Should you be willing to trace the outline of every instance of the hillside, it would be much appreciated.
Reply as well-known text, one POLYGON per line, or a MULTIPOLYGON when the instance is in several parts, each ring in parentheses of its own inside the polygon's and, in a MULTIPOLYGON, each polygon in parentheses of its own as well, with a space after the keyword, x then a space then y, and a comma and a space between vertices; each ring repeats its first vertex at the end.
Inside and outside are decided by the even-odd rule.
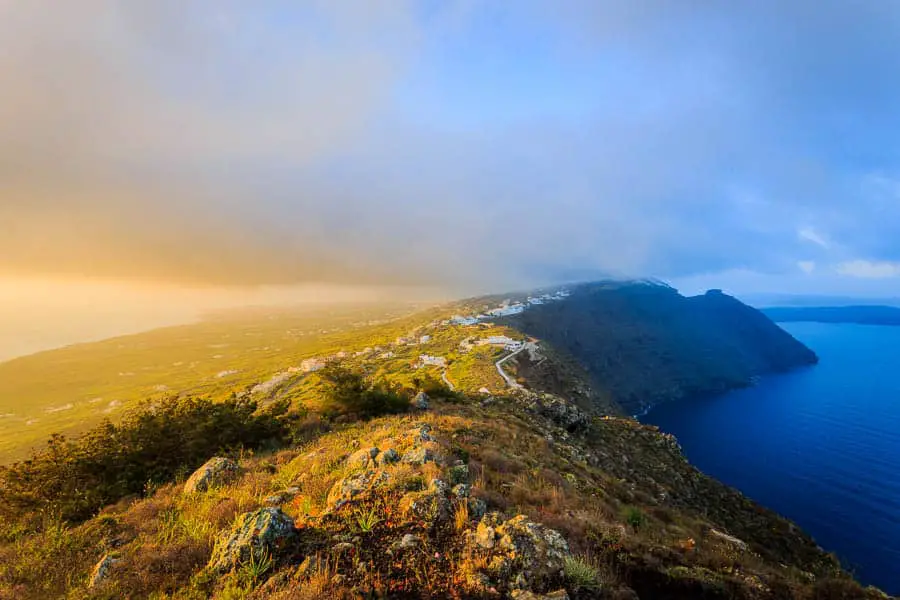
POLYGON ((567 301, 540 305, 508 319, 509 324, 527 334, 542 339, 577 359, 590 374, 593 386, 630 414, 639 414, 655 404, 688 396, 715 394, 751 384, 755 377, 817 362, 815 354, 773 323, 761 313, 718 291, 687 298, 665 285, 606 282, 574 287, 567 301))
POLYGON ((774 307, 761 309, 763 313, 775 322, 794 322, 807 321, 827 323, 850 323, 874 325, 900 326, 900 308, 892 306, 866 305, 848 306, 794 307, 774 307))
POLYGON ((681 393, 742 383, 740 376, 812 361, 810 353, 753 310, 717 293, 689 300, 659 286, 606 284, 475 299, 317 337, 310 351, 258 369, 255 381, 220 382, 207 400, 186 389, 155 397, 75 440, 55 438, 46 450, 0 471, 0 598, 304 599, 309 598, 678 598, 882 598, 879 591, 862 588, 798 527, 692 468, 673 438, 625 416, 632 400, 620 390, 659 390, 681 380, 651 381, 685 368, 694 369, 681 393), (588 333, 610 340, 623 350, 616 379, 608 379, 574 350, 587 347, 588 333), (742 363, 725 377, 717 361, 723 354, 742 363), (695 353, 673 364, 679 343, 695 353), (702 335, 696 327, 716 328, 702 335))

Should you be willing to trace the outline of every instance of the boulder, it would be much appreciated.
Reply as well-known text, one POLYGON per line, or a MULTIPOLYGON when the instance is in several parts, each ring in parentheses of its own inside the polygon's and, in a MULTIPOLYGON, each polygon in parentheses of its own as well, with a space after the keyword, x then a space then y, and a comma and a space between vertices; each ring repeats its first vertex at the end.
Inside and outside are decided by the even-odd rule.
POLYGON ((381 451, 376 447, 360 450, 354 453, 347 459, 346 463, 349 468, 364 468, 368 467, 370 463, 374 462, 381 451))
POLYGON ((425 443, 427 444, 418 445, 411 448, 403 455, 401 462, 413 465, 420 466, 428 462, 433 462, 440 464, 442 461, 436 444, 432 443, 425 443))
POLYGON ((301 488, 297 487, 292 487, 275 493, 267 497, 263 500, 263 504, 274 507, 282 505, 292 501, 301 492, 301 488))
POLYGON ((501 586, 514 590, 518 589, 527 591, 534 582, 559 577, 563 572, 565 560, 570 554, 567 542, 557 531, 531 521, 522 514, 504 522, 496 512, 483 517, 476 530, 467 536, 467 545, 472 555, 479 555, 486 560, 466 563, 486 565, 475 573, 466 573, 467 580, 477 580, 486 577, 501 586))
POLYGON ((277 508, 267 507, 243 514, 237 517, 231 530, 216 542, 208 568, 216 572, 225 573, 250 560, 251 556, 258 558, 264 555, 275 557, 286 549, 297 535, 293 520, 277 508))
POLYGON ((401 540, 399 544, 399 549, 410 549, 415 548, 421 545, 422 541, 420 537, 416 535, 412 534, 405 534, 401 540))
POLYGON ((375 458, 376 465, 380 466, 384 466, 395 463, 399 462, 401 458, 398 452, 394 448, 390 448, 382 452, 375 458))
POLYGON ((453 486, 452 491, 453 495, 458 498, 469 498, 471 494, 471 486, 465 483, 461 483, 453 486))
POLYGON ((420 391, 415 397, 412 402, 412 404, 416 409, 423 410, 427 410, 429 407, 429 397, 424 391, 420 391))
POLYGON ((93 588, 100 584, 107 576, 111 568, 121 560, 115 553, 107 553, 102 557, 94 567, 90 576, 89 587, 93 588))
POLYGON ((431 442, 435 440, 430 434, 431 429, 430 425, 422 424, 412 428, 406 432, 406 436, 411 438, 413 445, 416 445, 423 442, 431 442))
POLYGON ((399 507, 402 515, 407 518, 431 526, 448 519, 451 512, 451 506, 448 496, 448 487, 442 480, 434 480, 429 488, 425 491, 408 493, 400 499, 399 507))
POLYGON ((221 457, 213 457, 193 473, 186 482, 184 486, 184 493, 204 492, 213 487, 227 483, 236 478, 240 471, 239 466, 233 461, 227 458, 221 457))
POLYGON ((335 483, 329 492, 327 502, 330 510, 338 509, 355 499, 377 488, 385 486, 390 480, 391 476, 385 471, 369 469, 360 473, 350 475, 335 483))
POLYGON ((467 502, 468 504, 468 511, 471 518, 476 519, 482 518, 487 512, 487 503, 482 499, 474 497, 470 497, 467 502))
POLYGON ((546 417, 564 429, 573 432, 586 428, 590 423, 590 417, 574 404, 552 394, 533 395, 530 409, 546 417))

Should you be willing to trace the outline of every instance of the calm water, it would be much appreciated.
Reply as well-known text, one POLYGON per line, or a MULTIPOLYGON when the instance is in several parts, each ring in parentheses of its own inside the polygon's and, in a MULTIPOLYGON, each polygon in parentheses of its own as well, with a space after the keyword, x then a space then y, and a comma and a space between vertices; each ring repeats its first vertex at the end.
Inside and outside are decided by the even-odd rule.
POLYGON ((893 594, 900 594, 900 328, 842 324, 790 323, 783 327, 818 353, 822 362, 817 366, 764 379, 758 386, 712 399, 688 400, 657 407, 642 419, 676 435, 689 459, 705 472, 737 488, 756 501, 796 521, 827 550, 834 552, 865 583, 876 585, 893 594))

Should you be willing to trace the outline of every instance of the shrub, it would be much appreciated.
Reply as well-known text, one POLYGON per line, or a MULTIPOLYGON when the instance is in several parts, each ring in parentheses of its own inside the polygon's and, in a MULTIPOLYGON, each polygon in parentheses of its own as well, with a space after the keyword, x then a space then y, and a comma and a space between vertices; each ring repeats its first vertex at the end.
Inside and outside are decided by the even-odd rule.
POLYGON ((161 404, 146 405, 129 414, 118 425, 107 421, 79 438, 70 441, 60 434, 53 435, 44 449, 36 452, 27 460, 0 468, 0 510, 6 510, 11 518, 30 512, 54 512, 70 522, 88 518, 104 506, 131 494, 141 494, 152 487, 148 483, 172 480, 177 474, 192 471, 213 455, 246 447, 254 448, 282 440, 287 431, 277 412, 256 414, 256 403, 235 398, 222 402, 192 398, 185 398, 161 404))
POLYGON ((342 414, 368 418, 386 414, 400 413, 408 410, 410 398, 386 382, 369 380, 361 372, 347 368, 339 363, 331 363, 319 372, 319 377, 325 385, 326 400, 342 414))
POLYGON ((588 561, 579 557, 567 556, 564 561, 564 574, 566 579, 575 590, 585 590, 589 591, 599 589, 600 585, 600 574, 598 569, 588 561))
POLYGON ((625 511, 625 520, 632 528, 637 529, 641 527, 646 521, 646 516, 638 507, 628 507, 625 511))

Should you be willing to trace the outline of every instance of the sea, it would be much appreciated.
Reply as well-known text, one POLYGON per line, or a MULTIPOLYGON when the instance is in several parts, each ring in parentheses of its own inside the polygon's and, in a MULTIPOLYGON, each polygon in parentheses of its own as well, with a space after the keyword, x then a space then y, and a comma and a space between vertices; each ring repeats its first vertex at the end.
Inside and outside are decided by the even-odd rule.
POLYGON ((814 350, 820 356, 820 364, 783 374, 763 377, 757 385, 712 398, 690 399, 659 405, 640 419, 676 436, 689 460, 704 472, 736 488, 759 503, 795 521, 827 551, 835 553, 862 583, 878 586, 890 594, 900 595, 900 327, 802 322, 780 324, 788 332, 814 350))

